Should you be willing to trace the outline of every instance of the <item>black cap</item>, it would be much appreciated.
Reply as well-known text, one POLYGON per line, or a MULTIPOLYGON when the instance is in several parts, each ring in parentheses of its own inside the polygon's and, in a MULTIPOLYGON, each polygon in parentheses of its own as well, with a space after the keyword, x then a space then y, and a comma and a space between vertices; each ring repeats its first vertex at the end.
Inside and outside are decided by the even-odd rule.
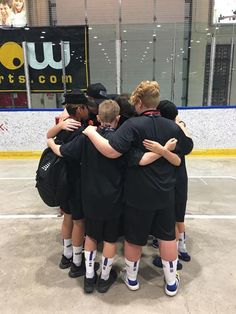
POLYGON ((93 83, 95 84, 90 84, 87 89, 87 96, 94 98, 94 101, 98 104, 100 104, 103 100, 108 99, 107 95, 107 91, 104 85, 100 83, 93 83))
POLYGON ((173 103, 170 101, 166 100, 162 100, 159 105, 157 109, 161 110, 160 111, 161 116, 168 119, 172 120, 176 120, 175 119, 178 114, 178 110, 174 103, 173 103))
POLYGON ((84 104, 86 105, 88 101, 86 96, 85 95, 82 91, 78 89, 75 89, 70 92, 65 94, 64 93, 65 102, 63 103, 68 104, 84 104))

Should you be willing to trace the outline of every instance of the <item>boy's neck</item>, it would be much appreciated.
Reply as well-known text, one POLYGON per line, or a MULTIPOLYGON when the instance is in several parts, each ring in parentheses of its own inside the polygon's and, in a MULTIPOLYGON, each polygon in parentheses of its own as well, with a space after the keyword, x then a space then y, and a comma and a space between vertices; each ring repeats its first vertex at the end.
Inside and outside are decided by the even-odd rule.
POLYGON ((116 122, 114 121, 110 123, 105 122, 101 122, 101 123, 100 127, 109 128, 116 128, 116 122))

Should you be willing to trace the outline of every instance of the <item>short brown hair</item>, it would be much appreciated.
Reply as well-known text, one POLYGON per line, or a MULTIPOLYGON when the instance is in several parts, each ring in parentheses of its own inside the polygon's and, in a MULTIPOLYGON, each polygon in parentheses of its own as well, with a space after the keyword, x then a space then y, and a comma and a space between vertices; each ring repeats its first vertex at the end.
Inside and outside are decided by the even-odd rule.
POLYGON ((142 81, 136 88, 131 95, 130 102, 134 105, 139 101, 137 100, 141 100, 145 107, 150 108, 155 108, 159 105, 160 99, 160 88, 159 84, 155 81, 142 81))
POLYGON ((102 122, 109 123, 113 122, 120 112, 120 108, 116 101, 110 100, 105 100, 99 105, 98 114, 102 122))
POLYGON ((83 108, 82 109, 86 107, 86 105, 82 104, 66 104, 66 105, 65 107, 69 115, 75 115, 76 113, 77 108, 79 107, 83 108))

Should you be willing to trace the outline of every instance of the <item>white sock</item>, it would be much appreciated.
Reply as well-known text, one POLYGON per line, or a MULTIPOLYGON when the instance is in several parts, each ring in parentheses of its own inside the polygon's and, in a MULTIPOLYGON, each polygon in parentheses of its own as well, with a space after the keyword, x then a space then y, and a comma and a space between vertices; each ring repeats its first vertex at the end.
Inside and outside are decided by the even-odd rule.
POLYGON ((76 266, 80 266, 82 261, 82 254, 83 246, 81 246, 77 247, 73 246, 73 262, 76 266))
POLYGON ((96 250, 92 251, 88 251, 84 250, 85 259, 86 271, 86 278, 93 278, 94 276, 94 267, 95 259, 97 251, 96 250))
POLYGON ((177 259, 173 261, 166 261, 162 259, 163 269, 166 283, 169 285, 174 285, 176 282, 176 277, 177 263, 177 259))
POLYGON ((178 249, 179 252, 185 252, 185 253, 187 252, 185 238, 185 232, 183 232, 179 234, 179 238, 178 249))
POLYGON ((102 266, 101 279, 106 280, 108 280, 112 266, 114 258, 107 258, 103 256, 102 257, 102 266))
POLYGON ((137 262, 132 262, 128 260, 125 257, 126 271, 128 279, 132 281, 136 281, 137 279, 138 272, 139 266, 139 264, 140 260, 136 261, 137 262))
POLYGON ((71 258, 73 253, 72 252, 72 244, 71 239, 63 239, 63 255, 67 258, 71 258))

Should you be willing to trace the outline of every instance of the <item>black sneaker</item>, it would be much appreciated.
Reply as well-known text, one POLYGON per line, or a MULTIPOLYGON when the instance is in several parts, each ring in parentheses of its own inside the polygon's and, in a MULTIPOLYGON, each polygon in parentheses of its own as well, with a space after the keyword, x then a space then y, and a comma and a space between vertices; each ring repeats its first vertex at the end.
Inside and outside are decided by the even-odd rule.
POLYGON ((178 255, 179 259, 184 260, 182 261, 189 262, 191 260, 191 256, 186 252, 178 252, 178 255))
POLYGON ((92 293, 94 290, 97 280, 97 274, 96 271, 93 278, 86 278, 88 277, 84 276, 84 292, 87 293, 92 293))
POLYGON ((85 264, 82 262, 83 263, 79 266, 75 265, 72 261, 71 265, 69 273, 68 272, 69 277, 74 278, 81 277, 79 276, 84 276, 86 272, 85 264))
MULTIPOLYGON (((160 256, 157 256, 153 261, 153 265, 157 266, 155 267, 163 268, 162 261, 160 256)), ((182 270, 183 266, 178 260, 177 263, 177 270, 182 270)))
POLYGON ((65 269, 70 267, 72 262, 72 257, 70 258, 68 258, 63 255, 62 254, 61 262, 60 260, 59 266, 61 269, 65 269))
POLYGON ((107 292, 108 290, 111 286, 116 280, 117 278, 117 274, 115 270, 111 269, 109 277, 107 280, 101 279, 101 275, 99 276, 97 290, 98 292, 103 293, 107 292))
MULTIPOLYGON (((71 266, 69 273, 68 272, 69 277, 74 278, 81 277, 79 276, 84 276, 86 272, 85 262, 83 258, 82 261, 82 262, 80 266, 75 265, 72 261, 71 266)), ((95 262, 94 266, 94 270, 95 272, 99 269, 100 265, 98 262, 95 262)))

